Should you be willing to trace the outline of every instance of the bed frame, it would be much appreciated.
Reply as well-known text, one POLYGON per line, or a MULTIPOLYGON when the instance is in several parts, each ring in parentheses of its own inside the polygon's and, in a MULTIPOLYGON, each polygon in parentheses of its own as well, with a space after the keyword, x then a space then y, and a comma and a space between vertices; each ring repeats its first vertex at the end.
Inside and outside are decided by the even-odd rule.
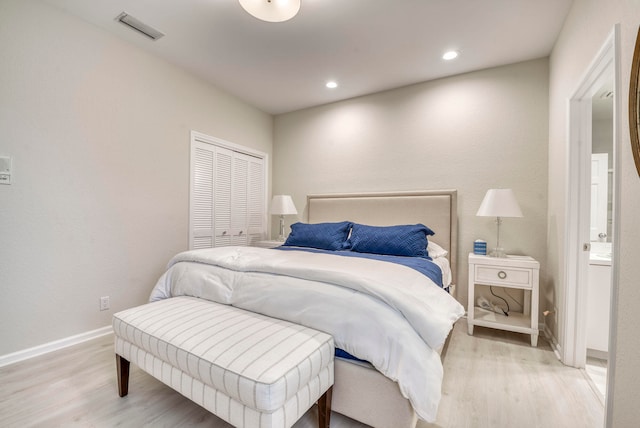
MULTIPOLYGON (((346 220, 371 225, 381 226, 423 223, 437 233, 431 239, 447 250, 452 272, 452 283, 456 284, 457 268, 457 190, 433 190, 428 191, 346 194, 326 194, 308 195, 307 200, 307 219, 308 223, 334 222, 346 220)), ((350 362, 336 357, 334 368, 335 380, 333 391, 332 410, 369 425, 379 428, 397 428, 401 427, 414 428, 417 423, 417 416, 408 400, 402 396, 397 384, 369 366, 350 362)))

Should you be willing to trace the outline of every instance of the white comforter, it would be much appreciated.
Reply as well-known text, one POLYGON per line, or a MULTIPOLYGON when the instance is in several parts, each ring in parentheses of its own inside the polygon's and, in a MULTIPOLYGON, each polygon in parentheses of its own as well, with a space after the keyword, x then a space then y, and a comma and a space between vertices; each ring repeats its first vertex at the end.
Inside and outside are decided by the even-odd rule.
POLYGON ((442 346, 455 321, 464 314, 464 309, 456 300, 426 277, 411 268, 381 261, 299 251, 287 251, 250 247, 223 247, 212 249, 183 252, 175 256, 151 293, 151 301, 182 295, 198 297, 297 323, 329 333, 334 337, 336 346, 359 358, 369 361, 377 370, 398 383, 402 394, 409 399, 419 417, 432 423, 435 419, 440 398, 443 370, 439 355, 435 350, 442 346))

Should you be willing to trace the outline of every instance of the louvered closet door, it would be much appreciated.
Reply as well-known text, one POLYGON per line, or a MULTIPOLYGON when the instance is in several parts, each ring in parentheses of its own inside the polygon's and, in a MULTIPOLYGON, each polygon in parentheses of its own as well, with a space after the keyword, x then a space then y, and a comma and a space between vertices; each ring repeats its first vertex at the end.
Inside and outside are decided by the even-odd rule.
POLYGON ((213 194, 214 152, 211 145, 200 143, 196 143, 192 149, 191 158, 191 201, 190 218, 191 230, 189 247, 192 249, 211 248, 214 242, 213 237, 213 205, 214 201, 213 194))
POLYGON ((248 185, 247 231, 249 244, 253 244, 258 241, 262 240, 266 229, 265 218, 266 209, 265 204, 265 182, 264 178, 265 174, 264 160, 252 157, 249 160, 248 185))
POLYGON ((232 245, 249 245, 262 239, 265 228, 264 219, 265 212, 264 195, 264 161, 259 158, 234 152, 232 166, 231 233, 231 239, 232 245))
POLYGON ((232 245, 248 245, 247 234, 248 212, 248 188, 249 156, 234 152, 233 156, 231 178, 232 176, 231 185, 232 193, 233 197, 231 203, 231 217, 230 221, 231 227, 231 241, 232 245))
POLYGON ((190 238, 190 248, 194 249, 233 245, 249 245, 264 238, 266 228, 265 199, 265 170, 263 159, 195 140, 192 145, 191 175, 190 238))

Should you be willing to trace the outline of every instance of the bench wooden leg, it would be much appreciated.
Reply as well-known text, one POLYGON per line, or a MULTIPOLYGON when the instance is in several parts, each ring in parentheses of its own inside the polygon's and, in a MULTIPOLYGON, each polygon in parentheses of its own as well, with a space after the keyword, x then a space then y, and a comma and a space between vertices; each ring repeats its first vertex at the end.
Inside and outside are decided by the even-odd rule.
POLYGON ((128 394, 129 372, 130 366, 130 362, 124 358, 117 354, 116 355, 117 376, 118 380, 118 388, 119 396, 122 397, 126 396, 128 394))
POLYGON ((332 386, 319 398, 318 402, 319 428, 329 428, 330 426, 331 407, 332 395, 332 386))

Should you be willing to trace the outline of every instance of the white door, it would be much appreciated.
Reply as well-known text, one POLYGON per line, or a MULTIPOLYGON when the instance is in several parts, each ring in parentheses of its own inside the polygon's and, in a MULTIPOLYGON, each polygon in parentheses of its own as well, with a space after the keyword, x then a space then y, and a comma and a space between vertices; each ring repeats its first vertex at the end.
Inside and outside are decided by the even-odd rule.
POLYGON ((198 134, 196 139, 192 137, 191 155, 190 202, 190 226, 189 249, 197 249, 233 245, 249 245, 262 239, 266 233, 265 166, 264 158, 243 153, 224 147, 201 141, 204 137, 198 134))
POLYGON ((214 211, 214 225, 215 232, 214 247, 233 245, 232 238, 232 195, 233 183, 232 179, 233 163, 233 151, 216 147, 215 152, 214 189, 213 193, 214 211))
POLYGON ((592 154, 591 169, 591 207, 590 238, 591 241, 598 241, 600 236, 606 238, 607 230, 608 194, 608 153, 600 153, 598 154, 592 154))
POLYGON ((261 159, 249 156, 248 163, 248 179, 247 188, 248 186, 247 197, 248 204, 247 213, 247 234, 248 244, 251 245, 263 239, 266 231, 265 217, 266 213, 265 189, 265 161, 261 159))
POLYGON ((189 249, 209 248, 213 247, 214 239, 213 223, 214 205, 213 190, 214 158, 215 152, 207 145, 203 143, 197 142, 192 144, 191 157, 190 202, 190 224, 189 249))

